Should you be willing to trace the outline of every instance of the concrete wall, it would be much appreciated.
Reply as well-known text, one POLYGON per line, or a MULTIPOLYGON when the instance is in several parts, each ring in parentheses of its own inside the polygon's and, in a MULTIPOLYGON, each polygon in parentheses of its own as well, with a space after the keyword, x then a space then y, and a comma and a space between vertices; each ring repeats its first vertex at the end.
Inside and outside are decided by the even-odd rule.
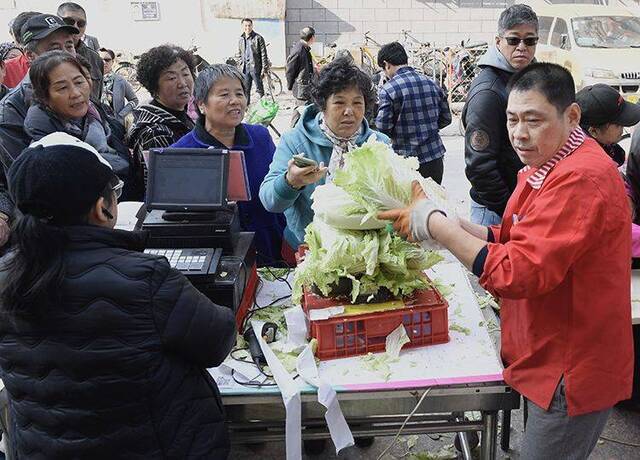
MULTIPOLYGON (((416 38, 439 46, 455 44, 468 39, 473 41, 490 40, 495 34, 497 19, 504 6, 483 7, 460 7, 451 2, 447 3, 422 0, 288 0, 286 14, 286 35, 288 48, 298 39, 299 29, 311 24, 317 31, 317 40, 328 44, 335 42, 344 45, 363 42, 363 33, 369 31, 372 38, 381 43, 403 40, 402 31, 409 29, 416 38)), ((480 6, 482 1, 477 1, 473 3, 480 6)))
MULTIPOLYGON (((363 43, 363 34, 369 31, 372 38, 381 43, 385 43, 396 40, 403 42, 403 30, 410 30, 413 36, 424 42, 429 42, 436 46, 459 44, 461 40, 480 41, 493 41, 499 15, 506 6, 514 3, 514 0, 287 0, 286 19, 286 31, 287 49, 298 39, 300 29, 311 24, 316 29, 318 42, 328 44, 336 42, 344 46, 363 43)), ((639 0, 515 0, 515 2, 530 4, 534 9, 537 3, 572 3, 605 4, 625 7, 640 14, 639 0)))

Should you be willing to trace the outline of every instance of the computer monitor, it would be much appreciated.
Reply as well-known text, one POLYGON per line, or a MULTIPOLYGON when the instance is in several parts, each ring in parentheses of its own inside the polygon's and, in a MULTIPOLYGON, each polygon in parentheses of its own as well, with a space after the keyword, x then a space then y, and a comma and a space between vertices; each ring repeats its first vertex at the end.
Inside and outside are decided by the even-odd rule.
POLYGON ((228 151, 220 149, 163 148, 165 149, 150 149, 148 159, 148 177, 145 203, 147 208, 171 211, 213 211, 225 208, 227 204, 227 188, 229 161, 228 151))

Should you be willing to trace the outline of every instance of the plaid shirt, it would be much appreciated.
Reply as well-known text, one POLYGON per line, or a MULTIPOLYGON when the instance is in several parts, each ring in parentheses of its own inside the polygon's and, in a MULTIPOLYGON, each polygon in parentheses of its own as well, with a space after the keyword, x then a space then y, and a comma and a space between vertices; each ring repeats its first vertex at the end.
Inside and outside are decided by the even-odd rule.
POLYGON ((421 164, 441 157, 445 154, 445 148, 439 134, 438 121, 441 111, 449 111, 445 95, 440 87, 430 79, 418 73, 414 68, 408 66, 399 68, 394 77, 379 90, 379 110, 376 120, 376 128, 390 137, 392 141, 394 150, 399 154, 406 156, 416 156, 421 164))

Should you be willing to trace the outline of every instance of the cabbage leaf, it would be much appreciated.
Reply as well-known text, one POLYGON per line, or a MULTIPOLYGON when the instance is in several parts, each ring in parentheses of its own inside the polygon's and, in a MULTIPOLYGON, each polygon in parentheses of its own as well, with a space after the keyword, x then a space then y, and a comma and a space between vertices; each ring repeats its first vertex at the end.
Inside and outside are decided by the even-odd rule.
POLYGON ((319 220, 315 220, 307 227, 305 239, 308 247, 304 260, 296 267, 293 289, 293 302, 298 303, 301 299, 303 286, 309 288, 314 286, 325 296, 329 296, 333 288, 344 278, 351 280, 350 302, 355 303, 358 296, 376 294, 381 287, 385 287, 395 296, 407 295, 418 289, 425 289, 429 287, 428 279, 424 276, 424 271, 442 260, 442 256, 434 252, 426 251, 416 244, 408 242, 386 230, 354 231, 336 229, 319 220))
POLYGON ((390 227, 389 222, 377 220, 376 216, 379 211, 404 207, 410 204, 413 180, 425 182, 418 172, 419 163, 416 158, 399 156, 387 144, 377 141, 373 135, 365 144, 345 155, 345 163, 343 168, 334 172, 333 181, 317 187, 312 195, 314 215, 314 221, 306 228, 305 241, 308 246, 305 258, 296 269, 294 278, 293 299, 296 304, 301 299, 303 287, 317 289, 324 296, 329 296, 338 285, 350 287, 349 297, 353 304, 360 295, 370 296, 377 293, 380 288, 385 287, 396 297, 411 294, 414 290, 429 288, 429 282, 423 272, 442 260, 442 256, 403 239, 386 229, 390 227))

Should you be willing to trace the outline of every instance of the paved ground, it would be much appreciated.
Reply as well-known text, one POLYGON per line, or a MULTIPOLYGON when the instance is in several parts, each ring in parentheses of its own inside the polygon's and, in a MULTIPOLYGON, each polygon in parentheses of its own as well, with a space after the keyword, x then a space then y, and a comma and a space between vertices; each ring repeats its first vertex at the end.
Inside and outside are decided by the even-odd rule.
MULTIPOLYGON (((640 459, 640 413, 616 408, 609 420, 603 435, 591 457, 592 460, 629 459, 640 459), (621 443, 636 444, 635 448, 621 443)), ((459 134, 457 121, 455 119, 453 125, 444 130, 443 138, 447 151, 445 158, 445 170, 443 183, 451 197, 459 203, 459 214, 468 213, 469 200, 468 196, 469 184, 464 174, 463 137, 459 134)), ((412 459, 417 460, 456 459, 456 453, 452 446, 454 435, 429 436, 424 435, 416 437, 403 436, 384 459, 412 459)), ((330 441, 321 455, 302 455, 306 459, 347 459, 351 460, 376 459, 391 441, 392 437, 379 437, 370 448, 362 449, 355 447, 346 449, 337 457, 330 441)), ((245 459, 258 456, 264 460, 285 458, 284 443, 266 443, 262 449, 257 450, 235 445, 232 451, 231 459, 245 459)), ((498 459, 517 459, 523 431, 522 410, 517 410, 512 413, 511 450, 506 453, 498 449, 498 459)), ((281 101, 281 110, 273 125, 281 132, 286 131, 291 115, 290 107, 292 106, 290 98, 283 97, 281 101)), ((485 315, 493 314, 485 311, 485 315)))

